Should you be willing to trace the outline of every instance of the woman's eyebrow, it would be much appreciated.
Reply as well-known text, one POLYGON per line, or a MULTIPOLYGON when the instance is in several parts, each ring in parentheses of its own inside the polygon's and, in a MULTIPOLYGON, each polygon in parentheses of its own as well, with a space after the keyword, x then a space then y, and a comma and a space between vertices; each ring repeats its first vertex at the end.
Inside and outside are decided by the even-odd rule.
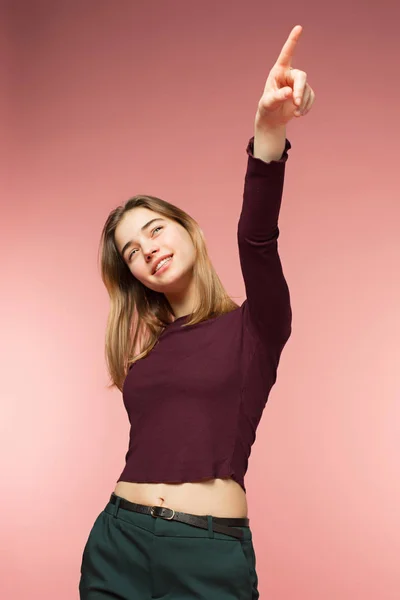
MULTIPOLYGON (((145 231, 148 227, 149 229, 150 225, 156 221, 165 221, 165 219, 159 218, 154 218, 141 227, 141 232, 145 231)), ((121 252, 122 257, 123 257, 125 252, 128 248, 133 242, 133 240, 129 240, 124 246, 121 252)))

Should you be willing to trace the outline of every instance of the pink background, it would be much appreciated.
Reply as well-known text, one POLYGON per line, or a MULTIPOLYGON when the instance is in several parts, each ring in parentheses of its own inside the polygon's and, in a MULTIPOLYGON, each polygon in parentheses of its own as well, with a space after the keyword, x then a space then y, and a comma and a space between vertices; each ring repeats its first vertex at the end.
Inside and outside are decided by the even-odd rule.
POLYGON ((203 227, 213 263, 229 293, 239 304, 245 299, 236 239, 247 157, 245 151, 265 80, 293 26, 304 26, 293 66, 306 71, 317 100, 309 114, 288 124, 287 135, 291 142, 280 220, 280 254, 293 302, 293 334, 282 356, 277 379, 258 430, 246 482, 262 600, 396 600, 400 589, 400 430, 399 339, 400 333, 398 143, 394 125, 398 120, 398 13, 393 2, 381 2, 367 9, 366 2, 308 3, 224 2, 50 1, 15 1, 1 4, 1 177, 2 368, 0 597, 8 599, 77 600, 81 554, 94 519, 104 507, 124 464, 129 425, 119 390, 107 391, 103 341, 109 301, 96 262, 101 229, 110 210, 136 193, 156 194, 190 212, 203 227))

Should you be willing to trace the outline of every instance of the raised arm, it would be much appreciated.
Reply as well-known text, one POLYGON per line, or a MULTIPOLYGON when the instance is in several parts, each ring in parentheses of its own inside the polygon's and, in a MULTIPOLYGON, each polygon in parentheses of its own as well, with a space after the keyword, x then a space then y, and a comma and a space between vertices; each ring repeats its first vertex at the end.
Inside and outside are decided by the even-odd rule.
POLYGON ((310 111, 315 99, 315 93, 307 82, 307 73, 291 66, 295 49, 303 30, 298 24, 292 30, 282 48, 277 59, 268 76, 257 110, 255 121, 255 136, 251 138, 247 148, 248 161, 244 187, 243 202, 237 233, 241 267, 246 289, 247 298, 243 306, 248 323, 254 334, 268 347, 276 350, 275 358, 290 335, 292 318, 289 290, 283 272, 278 250, 279 227, 278 220, 282 197, 286 162, 291 145, 286 136, 286 125, 294 117, 302 117, 310 111))
POLYGON ((263 344, 277 348, 283 345, 290 335, 292 316, 289 291, 283 272, 278 250, 278 238, 279 234, 278 221, 283 189, 285 166, 291 145, 288 139, 284 138, 284 150, 279 159, 266 163, 262 159, 254 157, 254 137, 251 137, 247 147, 248 160, 245 178, 242 208, 238 224, 237 235, 240 261, 246 292, 246 304, 245 308, 250 328, 263 344))

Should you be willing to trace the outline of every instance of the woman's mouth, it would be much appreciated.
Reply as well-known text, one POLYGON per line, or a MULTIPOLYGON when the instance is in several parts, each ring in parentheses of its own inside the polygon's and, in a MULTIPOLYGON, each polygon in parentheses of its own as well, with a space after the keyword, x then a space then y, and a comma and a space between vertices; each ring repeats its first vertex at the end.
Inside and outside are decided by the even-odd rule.
POLYGON ((172 256, 165 260, 160 268, 157 269, 154 273, 154 275, 157 275, 167 270, 172 260, 173 256, 172 254, 172 256))

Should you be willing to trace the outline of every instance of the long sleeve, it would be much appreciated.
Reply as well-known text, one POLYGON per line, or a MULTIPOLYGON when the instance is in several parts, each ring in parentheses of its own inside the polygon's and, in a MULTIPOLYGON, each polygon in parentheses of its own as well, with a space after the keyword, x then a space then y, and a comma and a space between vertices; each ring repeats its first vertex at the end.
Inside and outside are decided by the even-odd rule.
POLYGON ((247 145, 248 162, 245 178, 242 208, 238 224, 237 235, 240 261, 247 297, 243 306, 249 328, 265 347, 272 349, 274 356, 279 360, 280 353, 291 333, 292 315, 289 290, 283 272, 278 250, 278 241, 279 233, 278 222, 283 190, 285 167, 291 145, 287 138, 281 159, 268 163, 254 157, 254 136, 247 145))

